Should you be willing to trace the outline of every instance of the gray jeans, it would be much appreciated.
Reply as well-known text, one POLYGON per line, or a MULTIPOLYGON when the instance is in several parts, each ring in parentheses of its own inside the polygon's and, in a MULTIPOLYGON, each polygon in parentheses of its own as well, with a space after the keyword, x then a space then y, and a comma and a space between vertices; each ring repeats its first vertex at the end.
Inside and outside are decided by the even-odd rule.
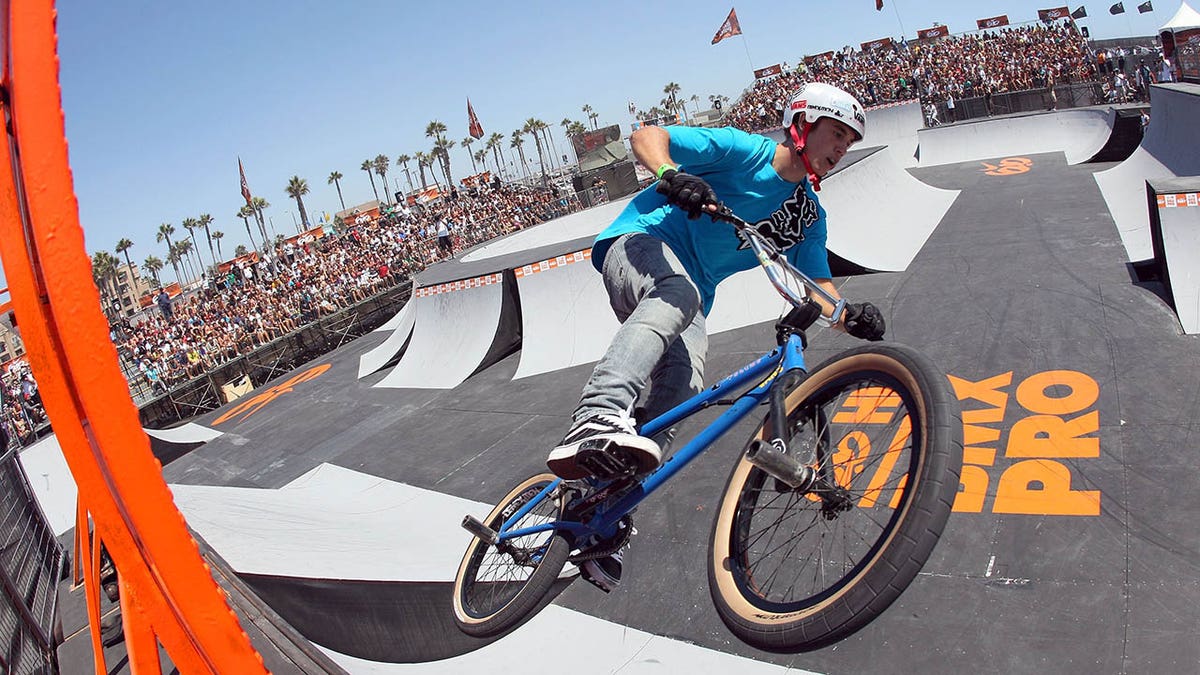
POLYGON ((669 410, 702 389, 707 337, 699 292, 674 253, 663 241, 646 234, 636 233, 620 236, 609 248, 602 266, 602 275, 614 312, 622 324, 585 386, 574 419, 578 421, 594 414, 630 410, 649 380, 653 386, 643 406, 651 418, 669 410))

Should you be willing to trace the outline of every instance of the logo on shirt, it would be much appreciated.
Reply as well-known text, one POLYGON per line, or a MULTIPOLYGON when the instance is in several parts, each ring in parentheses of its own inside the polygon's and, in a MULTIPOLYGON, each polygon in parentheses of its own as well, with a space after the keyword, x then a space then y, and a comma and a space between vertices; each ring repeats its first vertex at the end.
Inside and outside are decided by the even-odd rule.
MULTIPOLYGON (((814 225, 819 220, 819 209, 816 200, 811 197, 805 189, 805 185, 801 183, 790 198, 786 200, 767 218, 752 224, 753 229, 773 243, 778 249, 784 250, 805 240, 804 231, 814 225)), ((744 241, 739 244, 738 250, 748 248, 749 244, 744 241)))

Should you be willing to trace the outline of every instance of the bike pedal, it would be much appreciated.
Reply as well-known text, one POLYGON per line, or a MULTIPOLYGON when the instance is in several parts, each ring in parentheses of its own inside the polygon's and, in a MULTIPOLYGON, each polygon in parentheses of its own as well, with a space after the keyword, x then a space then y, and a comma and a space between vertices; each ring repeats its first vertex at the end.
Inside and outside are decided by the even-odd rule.
POLYGON ((602 480, 613 480, 635 474, 637 469, 637 464, 625 449, 609 440, 586 442, 581 445, 576 457, 576 464, 582 467, 592 475, 602 480))

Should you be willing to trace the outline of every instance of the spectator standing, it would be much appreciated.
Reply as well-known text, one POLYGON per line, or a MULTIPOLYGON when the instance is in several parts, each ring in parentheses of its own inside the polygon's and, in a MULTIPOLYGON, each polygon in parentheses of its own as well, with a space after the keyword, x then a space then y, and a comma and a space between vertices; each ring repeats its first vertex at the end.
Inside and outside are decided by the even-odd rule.
POLYGON ((173 311, 170 297, 166 290, 160 288, 155 300, 158 307, 164 319, 168 322, 173 322, 173 311))

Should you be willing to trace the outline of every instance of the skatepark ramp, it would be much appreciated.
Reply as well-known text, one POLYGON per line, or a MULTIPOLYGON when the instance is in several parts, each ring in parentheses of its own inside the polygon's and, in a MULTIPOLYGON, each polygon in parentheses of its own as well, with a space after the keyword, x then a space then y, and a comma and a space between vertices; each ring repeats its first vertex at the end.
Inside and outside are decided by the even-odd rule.
POLYGON ((917 132, 921 166, 933 166, 1019 155, 1063 151, 1069 164, 1084 163, 1097 155, 1109 141, 1117 114, 1114 108, 1082 108, 1076 109, 980 119, 922 129, 917 132))
POLYGON ((506 272, 497 273, 419 288, 415 292, 410 304, 414 304, 412 333, 407 349, 396 366, 375 386, 389 388, 448 389, 456 387, 477 371, 487 367, 513 351, 519 342, 519 319, 513 293, 507 291, 506 272))
POLYGON ((1095 178, 1116 224, 1130 261, 1135 262, 1153 258, 1146 190, 1146 180, 1200 175, 1200 104, 1200 85, 1177 83, 1151 86, 1151 119, 1140 146, 1127 160, 1112 169, 1094 174, 1095 178))

